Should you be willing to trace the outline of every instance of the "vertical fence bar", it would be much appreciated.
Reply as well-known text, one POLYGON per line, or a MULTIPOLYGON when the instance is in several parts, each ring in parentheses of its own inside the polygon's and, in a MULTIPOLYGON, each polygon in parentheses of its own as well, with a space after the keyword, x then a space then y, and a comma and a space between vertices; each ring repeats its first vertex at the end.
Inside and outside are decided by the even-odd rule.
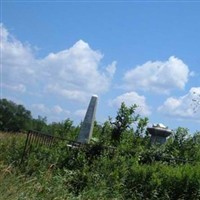
POLYGON ((28 143, 29 137, 30 132, 28 132, 27 135, 24 148, 22 155, 21 161, 20 163, 21 165, 24 159, 25 154, 28 143))
POLYGON ((31 153, 33 146, 34 144, 34 147, 38 147, 40 145, 45 145, 49 147, 52 147, 53 144, 60 140, 67 140, 69 142, 67 139, 62 138, 54 136, 41 133, 37 131, 30 130, 27 134, 23 151, 20 163, 21 165, 24 161, 26 156, 31 153))

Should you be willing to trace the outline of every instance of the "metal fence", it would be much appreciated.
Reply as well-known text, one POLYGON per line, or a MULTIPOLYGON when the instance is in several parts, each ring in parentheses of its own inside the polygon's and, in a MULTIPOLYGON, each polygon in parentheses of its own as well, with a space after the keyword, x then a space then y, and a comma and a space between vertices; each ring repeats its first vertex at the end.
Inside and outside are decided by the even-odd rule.
POLYGON ((23 151, 20 164, 21 163, 25 162, 24 161, 28 156, 31 152, 33 148, 33 146, 36 147, 43 145, 50 148, 54 144, 59 141, 65 141, 67 142, 66 146, 76 148, 74 147, 78 147, 82 144, 77 142, 69 140, 68 139, 55 136, 47 134, 32 130, 30 130, 27 134, 23 151))
POLYGON ((66 147, 71 148, 69 149, 74 149, 82 147, 81 149, 85 151, 88 151, 87 154, 91 154, 92 157, 94 153, 95 154, 100 154, 100 152, 105 151, 109 152, 112 154, 113 154, 116 148, 115 147, 103 146, 100 145, 100 146, 97 145, 95 146, 91 144, 83 143, 72 140, 47 134, 32 130, 28 131, 26 138, 22 155, 20 164, 22 164, 25 160, 29 158, 30 153, 34 151, 34 149, 42 145, 47 146, 45 147, 51 148, 51 147, 59 142, 64 141, 66 142, 66 147))
MULTIPOLYGON (((100 150, 98 146, 91 147, 93 146, 89 144, 82 144, 82 143, 55 136, 47 134, 32 130, 30 130, 27 134, 23 151, 20 164, 21 163, 23 163, 25 159, 27 159, 29 155, 33 149, 33 147, 37 147, 43 145, 44 145, 49 148, 56 143, 60 141, 66 141, 66 147, 72 148, 78 148, 82 146, 88 146, 89 148, 92 147, 91 150, 92 151, 87 152, 92 154, 94 154, 92 153, 98 154, 98 151, 106 151, 112 154, 114 153, 116 149, 115 147, 101 146, 100 150)), ((159 161, 158 160, 167 162, 174 161, 182 163, 187 163, 194 162, 194 160, 186 160, 182 158, 173 158, 169 156, 156 155, 152 155, 153 158, 154 156, 155 161, 159 161)))

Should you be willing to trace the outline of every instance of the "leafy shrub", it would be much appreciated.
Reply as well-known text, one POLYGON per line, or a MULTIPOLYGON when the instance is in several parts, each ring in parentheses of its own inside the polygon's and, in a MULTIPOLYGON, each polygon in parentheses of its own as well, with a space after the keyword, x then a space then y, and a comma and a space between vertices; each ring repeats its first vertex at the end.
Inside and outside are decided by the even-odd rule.
POLYGON ((85 146, 78 148, 69 148, 65 141, 56 143, 51 148, 40 145, 33 145, 30 154, 20 166, 21 158, 25 140, 24 134, 0 134, 0 173, 0 182, 3 183, 0 187, 0 191, 3 199, 86 199, 124 199, 175 199, 200 199, 200 176, 199 143, 188 137, 179 145, 175 146, 172 137, 165 145, 157 146, 151 146, 148 137, 140 137, 132 135, 131 130, 127 130, 121 137, 121 141, 116 148, 105 148, 104 140, 85 146), (172 159, 167 160, 161 159, 164 156, 172 156, 172 158, 179 158, 183 155, 186 160, 192 153, 195 154, 192 158, 196 161, 183 163, 172 159), (187 146, 193 144, 195 151, 187 146))

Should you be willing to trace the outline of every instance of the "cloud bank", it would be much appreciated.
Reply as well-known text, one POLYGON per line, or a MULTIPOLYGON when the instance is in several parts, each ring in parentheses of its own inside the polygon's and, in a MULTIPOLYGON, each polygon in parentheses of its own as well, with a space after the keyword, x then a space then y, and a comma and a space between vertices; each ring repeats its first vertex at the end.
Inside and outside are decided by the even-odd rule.
POLYGON ((150 115, 151 113, 150 107, 146 104, 146 100, 144 96, 141 96, 139 95, 135 92, 128 92, 130 93, 125 93, 117 97, 111 101, 110 100, 110 105, 113 106, 117 107, 118 108, 120 107, 122 102, 123 102, 128 106, 132 106, 130 105, 136 104, 138 106, 137 111, 140 114, 146 116, 150 115))
POLYGON ((84 101, 92 94, 100 94, 106 92, 109 88, 112 79, 116 69, 116 61, 114 61, 103 68, 102 69, 101 62, 103 56, 101 52, 93 50, 87 43, 82 40, 77 41, 73 46, 60 52, 52 53, 41 59, 37 59, 31 46, 27 44, 24 44, 11 35, 5 27, 1 23, 0 27, 1 31, 1 36, 2 68, 3 82, 2 87, 11 90, 16 91, 18 90, 23 92, 36 93, 43 95, 56 95, 64 97, 64 98, 76 101, 84 101))
POLYGON ((180 59, 177 58, 173 56, 171 56, 168 60, 163 62, 161 61, 154 61, 156 62, 149 61, 126 72, 124 76, 125 86, 126 89, 131 90, 135 90, 152 91, 150 92, 169 94, 171 90, 178 89, 184 89, 186 83, 187 83, 190 73, 188 66, 180 59))
POLYGON ((190 91, 186 95, 175 98, 176 97, 171 97, 166 100, 163 105, 161 105, 158 109, 158 111, 166 115, 175 117, 179 118, 188 119, 192 119, 199 120, 200 118, 200 87, 194 87, 190 89, 190 91))

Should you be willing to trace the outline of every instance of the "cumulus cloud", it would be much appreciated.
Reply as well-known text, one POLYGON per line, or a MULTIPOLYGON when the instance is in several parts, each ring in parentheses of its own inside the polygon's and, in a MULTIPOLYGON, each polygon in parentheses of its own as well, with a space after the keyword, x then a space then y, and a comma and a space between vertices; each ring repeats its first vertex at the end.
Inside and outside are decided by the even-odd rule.
POLYGON ((53 107, 53 111, 56 113, 58 113, 58 114, 63 112, 63 109, 58 105, 57 105, 53 107))
POLYGON ((41 104, 34 104, 30 107, 34 110, 39 111, 39 113, 48 114, 50 113, 50 109, 46 106, 44 104, 40 103, 41 104))
POLYGON ((55 105, 51 110, 53 114, 59 114, 63 113, 69 115, 70 113, 70 111, 64 109, 60 106, 59 105, 55 105))
POLYGON ((87 110, 85 109, 78 109, 80 110, 76 110, 74 113, 74 115, 78 117, 83 119, 85 115, 87 110))
POLYGON ((126 89, 135 89, 139 90, 150 91, 158 93, 163 93, 168 94, 171 90, 176 89, 184 89, 185 85, 187 82, 190 75, 190 72, 188 67, 182 60, 177 58, 173 56, 172 56, 166 61, 154 61, 156 62, 149 61, 137 67, 126 72, 124 76, 125 85, 126 89))
POLYGON ((22 93, 26 92, 26 86, 22 84, 12 85, 6 84, 2 84, 1 87, 7 88, 7 89, 21 93, 22 93))
POLYGON ((116 69, 116 65, 117 63, 118 62, 114 61, 109 65, 107 66, 106 70, 111 77, 115 74, 116 69))
POLYGON ((199 119, 200 117, 200 87, 194 87, 190 89, 190 91, 186 95, 175 98, 176 97, 171 97, 166 100, 163 105, 161 105, 158 109, 158 111, 167 115, 172 116, 179 118, 194 119, 199 119))
POLYGON ((126 93, 119 96, 112 100, 110 103, 111 106, 114 106, 119 108, 120 107, 122 102, 123 102, 128 106, 132 106, 130 105, 136 104, 138 106, 137 111, 138 113, 142 115, 147 116, 151 114, 150 107, 146 104, 146 100, 144 96, 141 96, 139 95, 135 92, 128 92, 130 93, 126 93))
POLYGON ((109 87, 116 68, 116 62, 114 61, 104 68, 100 67, 100 63, 103 58, 103 54, 90 48, 89 44, 81 40, 77 42, 70 48, 59 52, 51 53, 45 57, 38 59, 35 57, 33 49, 30 45, 24 44, 11 35, 5 27, 1 24, 0 26, 1 30, 1 38, 2 66, 3 80, 4 84, 10 83, 13 85, 23 85, 27 88, 35 90, 41 93, 46 92, 45 94, 55 94, 59 96, 62 96, 70 100, 83 101, 90 95, 94 93, 100 94, 107 91, 109 87))
POLYGON ((87 96, 89 95, 91 95, 86 92, 87 91, 83 91, 76 89, 66 89, 61 85, 63 84, 58 84, 56 83, 55 85, 49 84, 45 89, 46 92, 49 93, 55 94, 60 96, 64 97, 69 100, 75 100, 83 102, 87 100, 87 96))
POLYGON ((60 105, 56 105, 52 107, 49 107, 42 103, 37 103, 39 104, 33 104, 31 105, 31 109, 36 113, 43 113, 41 114, 46 116, 47 115, 57 116, 62 115, 64 114, 65 116, 70 114, 70 111, 63 109, 60 105))
POLYGON ((4 78, 4 81, 11 82, 11 81, 20 84, 26 82, 27 78, 27 77, 35 75, 35 71, 34 67, 35 65, 35 61, 32 49, 31 49, 30 45, 22 43, 12 36, 2 24, 0 24, 0 32, 1 46, 2 66, 2 74, 4 78))
POLYGON ((88 98, 87 94, 90 95, 93 93, 101 93, 107 91, 109 87, 111 79, 115 71, 115 67, 116 63, 110 65, 106 68, 104 72, 99 70, 99 65, 101 60, 103 56, 100 52, 92 50, 87 43, 81 40, 76 43, 69 49, 56 53, 52 53, 43 59, 40 63, 45 72, 47 71, 46 77, 49 83, 47 86, 49 92, 56 93, 65 97, 69 99, 78 100, 82 100, 88 98))

